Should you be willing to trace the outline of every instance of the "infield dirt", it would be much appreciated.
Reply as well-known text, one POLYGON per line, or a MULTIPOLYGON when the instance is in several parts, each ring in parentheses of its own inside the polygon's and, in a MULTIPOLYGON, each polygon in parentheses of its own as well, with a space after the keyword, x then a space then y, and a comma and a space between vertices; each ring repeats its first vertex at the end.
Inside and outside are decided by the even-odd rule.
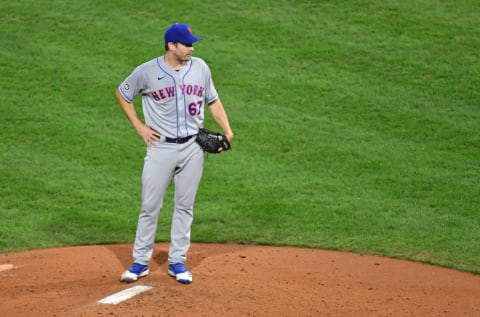
POLYGON ((167 258, 168 244, 156 244, 149 275, 132 284, 122 284, 119 280, 120 275, 131 263, 131 244, 59 248, 15 253, 0 254, 0 277, 2 284, 0 291, 0 316, 248 316, 480 316, 480 276, 448 269, 417 263, 373 256, 311 249, 224 244, 192 244, 186 264, 193 275, 193 283, 188 285, 180 284, 167 274, 167 258), (99 304, 99 300, 135 285, 145 285, 153 288, 118 304, 99 304))

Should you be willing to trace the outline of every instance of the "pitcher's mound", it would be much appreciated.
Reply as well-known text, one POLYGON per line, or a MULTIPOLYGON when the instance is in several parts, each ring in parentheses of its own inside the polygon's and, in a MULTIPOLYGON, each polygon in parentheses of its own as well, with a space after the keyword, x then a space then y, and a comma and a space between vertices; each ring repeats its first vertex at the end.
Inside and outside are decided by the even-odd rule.
MULTIPOLYGON (((0 254, 0 316, 224 316, 480 316, 480 276, 422 264, 379 257, 320 250, 285 247, 250 246, 244 245, 192 244, 186 264, 193 275, 193 283, 186 285, 177 282, 167 274, 167 260, 168 244, 157 244, 150 265, 150 274, 133 284, 123 284, 119 281, 121 273, 131 264, 131 245, 110 245, 61 248, 6 254, 0 254), (98 301, 138 285, 147 287, 133 288, 143 290, 115 304, 105 304, 98 301)), ((120 294, 133 293, 126 290, 120 294)))

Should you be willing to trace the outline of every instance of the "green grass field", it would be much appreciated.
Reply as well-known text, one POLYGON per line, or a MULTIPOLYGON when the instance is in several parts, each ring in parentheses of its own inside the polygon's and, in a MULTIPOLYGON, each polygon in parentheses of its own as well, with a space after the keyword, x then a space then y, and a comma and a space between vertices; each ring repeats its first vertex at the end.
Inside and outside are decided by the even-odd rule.
MULTIPOLYGON (((236 137, 231 152, 208 158, 196 206, 192 237, 193 242, 224 242, 287 245, 358 252, 420 261, 480 274, 480 4, 476 0, 444 1, 329 1, 313 0, 181 1, 152 1, 140 4, 132 1, 72 1, 21 0, 0 2, 1 28, 0 70, 1 122, 0 161, 0 253, 55 246, 133 242, 140 203, 140 178, 145 148, 116 103, 114 92, 122 80, 139 64, 163 54, 163 32, 173 22, 186 22, 204 39, 195 46, 195 55, 204 58, 211 67, 216 87, 229 114, 236 137)), ((171 187, 160 218, 157 241, 168 241, 173 204, 171 187)), ((206 127, 217 128, 208 116, 206 127)))

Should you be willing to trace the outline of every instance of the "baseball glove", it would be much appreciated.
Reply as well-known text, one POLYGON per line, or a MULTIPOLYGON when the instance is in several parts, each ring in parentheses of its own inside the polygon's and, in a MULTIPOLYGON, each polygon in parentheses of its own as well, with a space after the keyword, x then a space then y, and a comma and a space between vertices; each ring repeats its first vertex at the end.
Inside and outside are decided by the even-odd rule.
POLYGON ((217 154, 220 153, 218 149, 223 148, 222 152, 223 151, 230 150, 231 146, 225 135, 220 133, 201 128, 197 134, 196 141, 201 147, 205 152, 217 154))

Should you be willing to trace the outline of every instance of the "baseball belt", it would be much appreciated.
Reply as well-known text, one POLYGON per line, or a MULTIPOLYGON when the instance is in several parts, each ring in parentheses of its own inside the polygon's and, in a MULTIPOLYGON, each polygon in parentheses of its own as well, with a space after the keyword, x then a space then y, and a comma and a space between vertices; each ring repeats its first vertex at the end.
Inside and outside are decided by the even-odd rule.
POLYGON ((171 138, 167 137, 165 138, 165 142, 170 143, 182 144, 187 142, 189 140, 195 136, 196 135, 192 135, 190 136, 189 136, 181 138, 171 138))

